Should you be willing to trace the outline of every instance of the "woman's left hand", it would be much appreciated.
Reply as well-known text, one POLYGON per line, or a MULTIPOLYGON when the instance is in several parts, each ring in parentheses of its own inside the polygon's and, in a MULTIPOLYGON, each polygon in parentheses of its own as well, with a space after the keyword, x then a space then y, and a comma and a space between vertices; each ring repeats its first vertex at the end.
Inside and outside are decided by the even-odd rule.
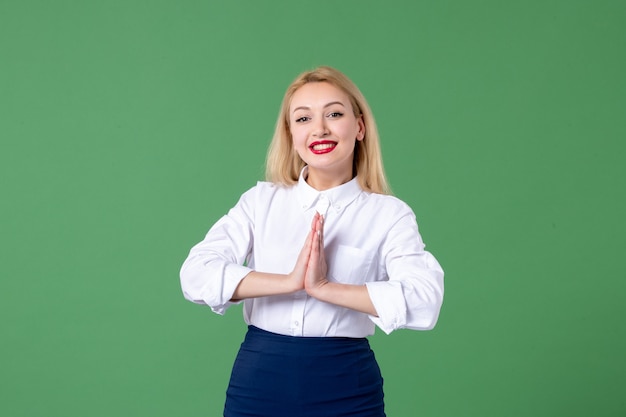
POLYGON ((306 245, 309 249, 309 256, 304 279, 304 286, 308 295, 321 301, 355 310, 374 316, 378 316, 376 309, 373 304, 369 295, 368 288, 364 285, 358 285, 344 284, 336 282, 330 282, 327 278, 328 268, 325 256, 324 245, 324 218, 320 214, 316 214, 312 223, 312 229, 307 240, 306 245))
POLYGON ((324 251, 324 243, 323 232, 324 220, 323 216, 318 213, 316 213, 312 226, 311 241, 311 249, 305 279, 305 288, 307 292, 310 295, 314 296, 314 292, 328 283, 327 276, 328 269, 324 251))

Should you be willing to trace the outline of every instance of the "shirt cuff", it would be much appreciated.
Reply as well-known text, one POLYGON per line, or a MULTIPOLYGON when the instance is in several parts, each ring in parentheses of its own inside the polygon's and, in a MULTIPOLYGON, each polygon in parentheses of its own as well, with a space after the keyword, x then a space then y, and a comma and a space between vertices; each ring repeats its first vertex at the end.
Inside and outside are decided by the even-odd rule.
POLYGON ((222 289, 219 295, 219 300, 212 300, 207 303, 215 313, 223 315, 225 312, 231 305, 240 303, 231 301, 233 295, 237 287, 243 278, 254 270, 245 266, 235 264, 231 264, 226 267, 222 289))
POLYGON ((387 334, 405 325, 407 318, 407 314, 402 286, 401 282, 387 281, 380 281, 376 282, 367 282, 366 285, 370 297, 379 317, 369 316, 372 321, 382 330, 387 334))

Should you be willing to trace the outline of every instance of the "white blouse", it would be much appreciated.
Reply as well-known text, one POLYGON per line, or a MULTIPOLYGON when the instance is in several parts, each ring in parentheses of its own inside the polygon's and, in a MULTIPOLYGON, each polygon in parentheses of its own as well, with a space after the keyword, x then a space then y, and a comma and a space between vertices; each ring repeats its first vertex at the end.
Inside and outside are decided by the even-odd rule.
POLYGON ((274 333, 297 336, 328 336, 363 337, 374 334, 374 324, 387 333, 400 328, 427 330, 433 328, 437 320, 443 298, 443 270, 433 256, 425 250, 412 210, 402 201, 392 196, 364 192, 355 179, 332 189, 320 192, 308 185, 304 179, 306 167, 297 184, 288 187, 262 181, 242 195, 238 203, 210 229, 203 241, 192 248, 181 269, 181 285, 185 297, 192 302, 209 305, 217 314, 223 314, 232 303, 230 299, 240 281, 251 271, 286 274, 291 272, 302 248, 316 210, 324 215, 324 242, 329 280, 347 284, 366 285, 378 317, 320 301, 307 295, 304 290, 292 294, 244 299, 243 312, 246 323, 274 333))

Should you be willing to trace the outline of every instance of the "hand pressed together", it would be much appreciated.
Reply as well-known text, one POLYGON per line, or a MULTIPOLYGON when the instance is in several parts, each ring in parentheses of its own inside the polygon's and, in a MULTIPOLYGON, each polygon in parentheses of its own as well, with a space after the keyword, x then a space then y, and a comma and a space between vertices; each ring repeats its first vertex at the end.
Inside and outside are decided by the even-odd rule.
MULTIPOLYGON (((312 297, 322 301, 377 316, 377 312, 369 296, 368 290, 364 284, 345 284, 337 282, 330 282, 327 277, 328 269, 324 248, 324 219, 322 215, 316 213, 312 221, 311 226, 303 247, 299 254, 293 271, 286 275, 252 271, 242 279, 233 294, 231 301, 237 301, 243 299, 292 293, 303 289, 312 297)), ((340 260, 348 263, 351 260, 340 260)))
POLYGON ((319 300, 363 312, 377 317, 377 312, 369 296, 368 291, 365 285, 354 285, 331 282, 327 279, 328 268, 324 248, 324 217, 317 212, 312 221, 311 228, 304 245, 299 255, 294 270, 289 276, 299 284, 298 290, 305 289, 309 295, 319 300))
POLYGON ((315 291, 328 283, 327 276, 328 269, 324 251, 323 240, 323 216, 318 213, 316 213, 312 221, 310 230, 303 247, 299 255, 294 269, 290 275, 292 280, 296 283, 299 289, 305 289, 309 295, 314 296, 315 291))

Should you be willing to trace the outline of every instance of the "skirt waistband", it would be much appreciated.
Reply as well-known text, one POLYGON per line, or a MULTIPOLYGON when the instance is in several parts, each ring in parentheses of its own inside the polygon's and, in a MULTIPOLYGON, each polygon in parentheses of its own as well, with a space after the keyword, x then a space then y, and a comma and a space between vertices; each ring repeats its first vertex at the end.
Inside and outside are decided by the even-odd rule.
POLYGON ((257 345, 259 349, 272 345, 273 349, 290 350, 295 350, 301 354, 308 352, 322 355, 326 352, 335 352, 344 350, 370 350, 368 338, 331 337, 288 336, 267 331, 249 324, 247 333, 245 337, 244 345, 257 345))

